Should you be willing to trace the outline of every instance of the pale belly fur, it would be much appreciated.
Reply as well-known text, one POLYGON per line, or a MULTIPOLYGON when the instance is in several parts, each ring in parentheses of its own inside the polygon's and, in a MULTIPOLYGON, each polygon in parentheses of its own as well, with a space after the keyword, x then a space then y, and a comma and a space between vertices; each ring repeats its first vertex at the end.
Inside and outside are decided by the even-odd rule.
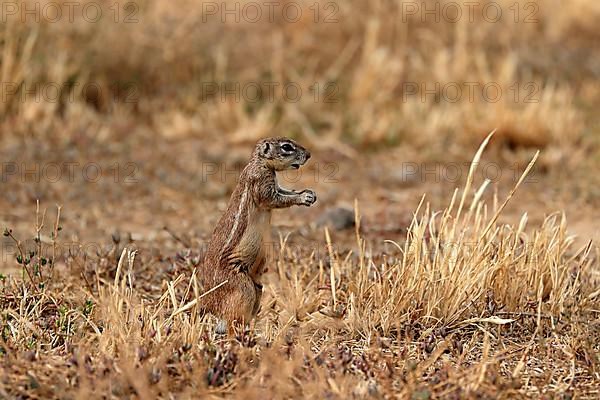
POLYGON ((270 238, 270 228, 271 210, 261 210, 254 213, 250 213, 252 216, 247 224, 247 228, 235 249, 235 253, 247 260, 256 260, 253 265, 249 268, 249 274, 253 277, 260 275, 262 267, 268 254, 273 251, 273 244, 270 238))

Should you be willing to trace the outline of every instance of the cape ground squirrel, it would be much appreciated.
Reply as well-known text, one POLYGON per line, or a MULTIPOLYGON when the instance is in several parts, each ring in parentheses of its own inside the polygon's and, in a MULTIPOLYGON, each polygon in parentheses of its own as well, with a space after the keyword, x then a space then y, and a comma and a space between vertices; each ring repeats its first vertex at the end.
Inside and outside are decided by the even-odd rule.
POLYGON ((206 291, 220 284, 225 283, 202 299, 201 308, 222 319, 216 331, 223 333, 228 323, 238 322, 247 323, 257 314, 262 293, 262 287, 260 280, 266 260, 266 252, 265 245, 269 243, 271 210, 299 205, 309 206, 316 202, 316 193, 308 189, 297 191, 281 188, 276 181, 276 171, 300 168, 310 157, 310 152, 289 138, 269 138, 258 141, 248 164, 241 173, 226 210, 217 224, 207 249, 201 272, 201 281, 206 291))

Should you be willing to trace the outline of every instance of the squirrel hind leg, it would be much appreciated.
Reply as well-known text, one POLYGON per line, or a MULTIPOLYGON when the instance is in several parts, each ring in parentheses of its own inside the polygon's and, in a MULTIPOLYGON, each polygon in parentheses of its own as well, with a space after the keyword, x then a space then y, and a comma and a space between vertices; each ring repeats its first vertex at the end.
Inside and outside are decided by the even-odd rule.
POLYGON ((255 317, 258 313, 260 308, 260 304, 262 296, 262 285, 259 285, 255 284, 255 296, 256 294, 255 300, 252 311, 252 317, 255 317))
POLYGON ((222 300, 221 317, 230 323, 235 321, 242 324, 247 323, 254 317, 254 313, 257 301, 257 292, 254 283, 249 276, 240 274, 229 279, 227 296, 222 300))

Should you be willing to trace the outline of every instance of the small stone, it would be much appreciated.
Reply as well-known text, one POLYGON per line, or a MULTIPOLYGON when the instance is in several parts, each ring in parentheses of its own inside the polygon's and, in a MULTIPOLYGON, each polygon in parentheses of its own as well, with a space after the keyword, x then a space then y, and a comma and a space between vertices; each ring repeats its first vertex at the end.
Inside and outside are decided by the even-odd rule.
POLYGON ((351 228, 355 226, 355 214, 353 210, 348 208, 342 207, 338 207, 334 208, 331 208, 327 210, 318 217, 316 223, 317 227, 322 227, 327 226, 335 230, 342 230, 351 228))

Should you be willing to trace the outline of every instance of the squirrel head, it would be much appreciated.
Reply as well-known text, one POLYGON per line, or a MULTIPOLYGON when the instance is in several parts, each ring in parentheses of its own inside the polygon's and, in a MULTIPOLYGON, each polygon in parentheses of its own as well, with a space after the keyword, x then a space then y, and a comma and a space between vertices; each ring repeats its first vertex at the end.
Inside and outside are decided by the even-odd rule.
POLYGON ((289 169, 298 169, 307 162, 311 155, 309 151, 290 138, 280 137, 278 138, 269 138, 260 140, 256 145, 254 152, 254 156, 264 163, 269 168, 276 171, 281 171, 289 169))

